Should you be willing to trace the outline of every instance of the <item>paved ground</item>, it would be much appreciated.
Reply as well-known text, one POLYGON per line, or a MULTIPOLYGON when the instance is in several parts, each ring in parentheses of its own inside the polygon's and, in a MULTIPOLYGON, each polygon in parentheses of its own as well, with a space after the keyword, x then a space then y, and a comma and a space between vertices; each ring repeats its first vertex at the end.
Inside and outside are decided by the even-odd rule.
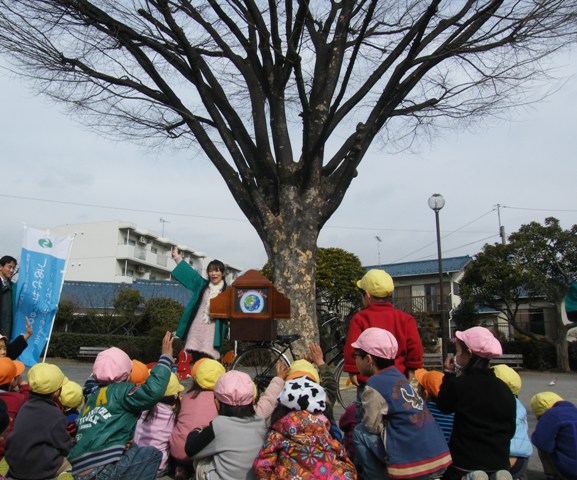
MULTIPOLYGON (((567 400, 577 404, 577 373, 564 374, 566 373, 543 372, 521 371, 520 374, 523 381, 523 386, 519 398, 526 407, 528 411, 529 432, 531 433, 535 428, 536 420, 530 409, 530 398, 536 393, 544 391, 554 391, 562 397, 567 400), (555 379, 557 384, 551 386, 548 384, 555 379)), ((91 372, 91 363, 74 361, 61 359, 48 359, 49 362, 58 364, 70 379, 82 384, 91 372)), ((529 462, 529 480, 540 480, 544 478, 540 462, 535 451, 529 462)), ((340 406, 336 406, 335 413, 338 417, 342 414, 343 410, 340 406)), ((167 480, 171 477, 163 477, 162 480, 167 480)))

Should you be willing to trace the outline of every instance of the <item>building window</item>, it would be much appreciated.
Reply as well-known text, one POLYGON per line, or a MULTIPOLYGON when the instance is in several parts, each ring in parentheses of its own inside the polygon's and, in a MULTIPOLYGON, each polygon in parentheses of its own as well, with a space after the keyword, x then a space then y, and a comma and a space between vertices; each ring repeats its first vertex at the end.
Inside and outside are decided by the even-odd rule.
POLYGON ((127 276, 129 277, 133 277, 134 275, 134 270, 132 269, 128 269, 126 273, 127 276))
POLYGON ((128 244, 132 246, 135 246, 136 244, 135 240, 131 239, 129 239, 128 244))
POLYGON ((454 295, 460 296, 460 284, 457 282, 453 282, 453 291, 454 295))
POLYGON ((158 252, 158 248, 154 246, 151 247, 151 251, 153 254, 157 254, 158 252))

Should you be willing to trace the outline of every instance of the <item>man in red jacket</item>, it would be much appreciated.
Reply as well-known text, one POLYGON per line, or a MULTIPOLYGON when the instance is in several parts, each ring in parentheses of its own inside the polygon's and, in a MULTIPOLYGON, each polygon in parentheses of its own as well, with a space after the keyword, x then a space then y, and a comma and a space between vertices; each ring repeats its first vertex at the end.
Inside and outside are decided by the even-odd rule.
POLYGON ((423 348, 415 319, 410 315, 394 308, 391 302, 394 289, 393 279, 384 270, 371 269, 356 284, 361 291, 363 307, 351 320, 344 349, 344 371, 348 372, 352 383, 357 387, 363 386, 367 379, 359 374, 353 355, 354 350, 351 344, 356 341, 360 334, 368 328, 373 327, 384 329, 392 333, 398 342, 398 351, 395 361, 395 367, 403 373, 410 381, 413 377, 416 369, 423 367, 423 348))

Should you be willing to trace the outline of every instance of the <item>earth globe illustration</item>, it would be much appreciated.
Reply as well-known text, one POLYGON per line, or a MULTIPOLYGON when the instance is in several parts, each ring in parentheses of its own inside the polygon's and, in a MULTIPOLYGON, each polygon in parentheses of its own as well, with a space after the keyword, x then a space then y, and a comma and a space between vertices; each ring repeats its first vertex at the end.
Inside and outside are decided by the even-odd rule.
POLYGON ((259 292, 254 291, 250 291, 243 294, 240 301, 241 310, 246 313, 259 313, 262 311, 264 304, 262 296, 259 292))

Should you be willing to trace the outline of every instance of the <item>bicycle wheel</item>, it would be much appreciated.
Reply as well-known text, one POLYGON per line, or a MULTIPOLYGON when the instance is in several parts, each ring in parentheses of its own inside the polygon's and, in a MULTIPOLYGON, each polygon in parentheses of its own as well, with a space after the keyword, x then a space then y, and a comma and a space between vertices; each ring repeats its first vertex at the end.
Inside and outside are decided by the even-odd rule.
POLYGON ((356 386, 350 382, 348 372, 343 372, 344 362, 344 358, 341 358, 335 367, 334 374, 338 386, 337 393, 337 399, 341 406, 346 409, 350 405, 356 400, 356 386))
POLYGON ((259 395, 265 390, 276 373, 276 365, 277 361, 283 361, 287 366, 291 366, 288 359, 278 348, 261 346, 248 349, 237 356, 230 367, 231 370, 238 370, 247 373, 253 380, 256 386, 259 395))

